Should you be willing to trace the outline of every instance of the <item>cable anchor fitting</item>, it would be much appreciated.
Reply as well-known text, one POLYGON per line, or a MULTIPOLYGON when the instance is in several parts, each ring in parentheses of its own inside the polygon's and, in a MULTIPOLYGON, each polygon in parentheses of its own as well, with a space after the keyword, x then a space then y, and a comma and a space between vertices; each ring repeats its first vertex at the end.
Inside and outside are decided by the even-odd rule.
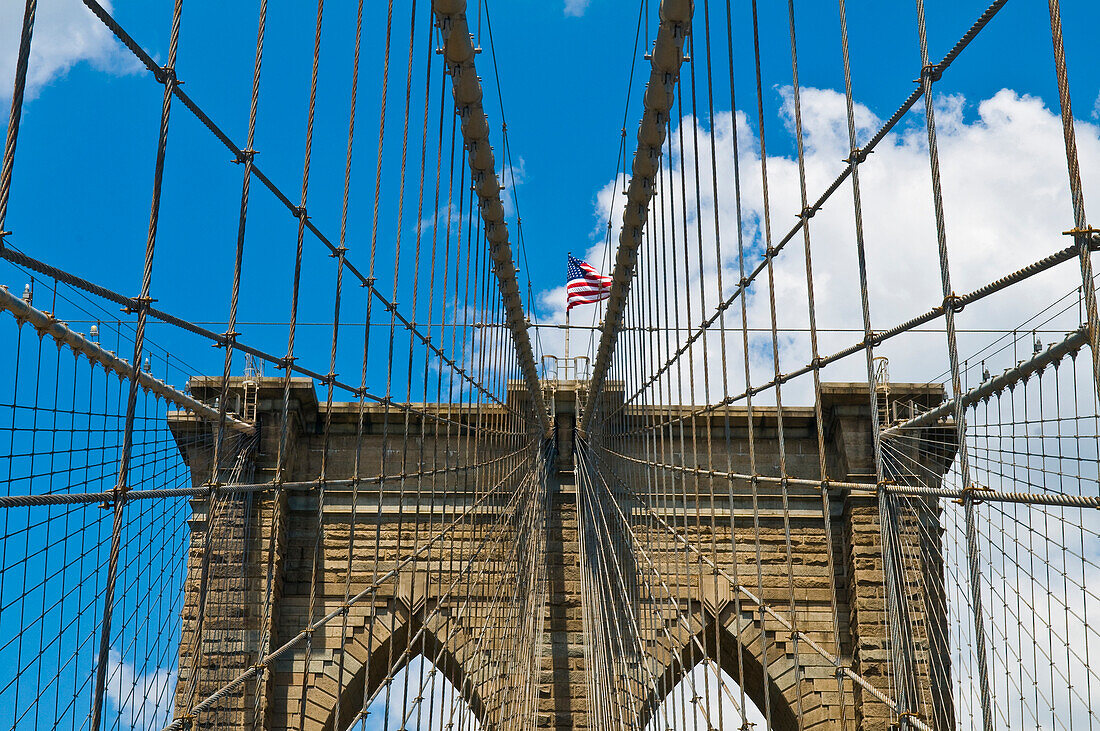
POLYGON ((174 67, 168 66, 161 66, 152 72, 158 83, 165 84, 170 84, 177 87, 183 83, 178 81, 174 67))
POLYGON ((149 297, 138 296, 129 299, 129 304, 123 306, 120 311, 126 314, 132 314, 140 312, 148 308, 149 304, 158 300, 149 297))
POLYGON ((938 82, 942 76, 943 70, 938 64, 929 64, 922 67, 920 77, 915 83, 921 83, 927 78, 930 83, 938 82))
POLYGON ((237 151, 235 158, 232 162, 235 164, 251 163, 257 153, 257 151, 251 148, 245 148, 237 151))
POLYGON ((842 161, 850 165, 855 164, 860 164, 866 161, 867 157, 875 151, 873 150, 867 150, 857 147, 853 147, 850 151, 849 157, 842 161))
POLYGON ((945 312, 950 309, 954 313, 959 313, 964 309, 965 305, 960 298, 952 292, 952 293, 944 298, 942 307, 945 312))
POLYGON ((222 340, 212 343, 212 347, 218 348, 235 346, 237 337, 240 333, 239 332, 230 330, 225 332, 222 336, 222 340))
MULTIPOLYGON (((1100 229, 1090 226, 1082 228, 1075 227, 1066 231, 1062 231, 1062 235, 1072 236, 1078 241, 1079 247, 1082 240, 1094 247, 1100 245, 1100 229)), ((5 234, 0 231, 0 239, 5 234)))
POLYGON ((961 489, 961 496, 953 501, 957 504, 964 505, 969 501, 976 506, 985 501, 979 496, 975 496, 975 493, 990 493, 994 491, 990 488, 976 483, 972 483, 961 489))

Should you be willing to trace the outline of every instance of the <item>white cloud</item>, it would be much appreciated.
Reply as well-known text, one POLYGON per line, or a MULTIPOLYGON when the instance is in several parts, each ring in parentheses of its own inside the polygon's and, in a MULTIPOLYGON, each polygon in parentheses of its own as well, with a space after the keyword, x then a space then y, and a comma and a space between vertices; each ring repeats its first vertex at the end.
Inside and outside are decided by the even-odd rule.
MULTIPOLYGON (((1060 118, 1039 99, 1004 90, 972 107, 960 96, 937 100, 938 137, 953 290, 959 294, 973 290, 1072 243, 1061 233, 1072 226, 1060 118), (962 111, 976 107, 976 117, 968 121, 962 111)), ((926 137, 922 110, 909 115, 860 168, 872 328, 881 332, 942 303, 926 137)), ((658 187, 674 188, 675 195, 655 198, 659 247, 638 257, 643 271, 655 270, 670 280, 648 292, 646 282, 636 282, 633 293, 643 292, 662 309, 668 296, 668 325, 697 326, 719 301, 710 161, 710 130, 687 117, 682 121, 684 154, 679 151, 679 130, 673 130, 673 152, 658 187), (695 133, 697 132, 701 200, 695 202, 695 133), (681 173, 686 179, 687 202, 681 199, 681 173), (701 225, 703 261, 698 258, 701 225)), ((812 219, 810 228, 818 328, 862 330, 850 181, 842 186, 812 219)), ((806 88, 802 90, 807 186, 811 202, 838 175, 849 152, 844 97, 834 90, 806 88)), ((1080 284, 1080 271, 1072 261, 968 308, 957 317, 959 327, 1013 328, 1080 284)), ((809 336, 790 330, 808 326, 804 245, 798 232, 774 262, 781 371, 788 372, 810 363, 809 336)), ((722 244, 723 295, 728 298, 738 280, 736 206, 732 179, 733 115, 718 113, 713 130, 719 169, 718 214, 722 244)), ((759 142, 744 113, 738 112, 743 227, 747 270, 762 260, 764 207, 760 173, 759 142)), ((944 335, 913 333, 887 342, 877 353, 889 357, 894 381, 940 381, 948 363, 944 335)), ((772 244, 789 232, 801 207, 796 159, 770 153, 767 161, 772 244)), ((749 337, 753 385, 773 378, 768 277, 764 271, 750 289, 747 299, 749 326, 765 329, 749 337)), ((719 336, 706 336, 710 390, 704 394, 701 342, 694 347, 696 402, 723 397, 719 336)), ((1080 121, 1077 129, 1085 191, 1095 189, 1100 180, 1091 178, 1100 167, 1100 127, 1080 121)), ((608 182, 597 194, 596 219, 604 223, 610 213, 616 233, 623 205, 622 180, 608 182)), ((727 335, 727 390, 735 395, 744 390, 740 331, 727 335)), ((853 356, 824 369, 823 380, 866 380, 862 356, 853 356)), ((861 341, 861 332, 822 332, 820 350, 823 356, 861 341)), ((541 294, 543 321, 564 321, 564 297, 558 289, 541 294)), ((808 376, 783 386, 785 404, 809 404, 813 384, 808 376)), ((882 122, 865 106, 856 105, 857 140, 864 141, 882 122)), ((959 348, 964 358, 994 340, 996 335, 962 334, 959 348)), ((607 269, 609 251, 601 240, 588 250, 586 259, 607 269)), ((791 90, 782 91, 781 117, 793 127, 791 90)), ((726 329, 740 329, 740 306, 737 302, 725 314, 726 329)), ((547 352, 560 352, 559 331, 542 332, 547 352)), ((1051 327, 1069 329, 1077 326, 1075 308, 1051 327)), ((1012 362, 1011 351, 988 363, 994 373, 1012 362)), ((666 361, 668 353, 653 351, 643 371, 666 361)), ((578 353, 590 343, 574 334, 571 350, 578 353)), ((688 370, 685 357, 682 395, 687 399, 688 370)), ((590 316, 584 309, 574 313, 574 323, 590 316)))
MULTIPOLYGON (((1087 714, 1079 690, 1095 680, 1081 657, 1097 633, 1082 618, 1095 615, 1096 556, 1089 547, 1100 530, 1096 518, 1073 510, 1008 507, 991 503, 981 508, 979 521, 987 634, 999 728, 1064 727, 1069 716, 1083 724, 1087 714)), ((958 95, 936 99, 938 140, 953 291, 964 294, 1072 244, 1062 233, 1072 225, 1060 116, 1036 98, 1004 90, 976 104, 958 95)), ((673 129, 673 153, 660 186, 675 193, 655 200, 657 246, 647 242, 638 260, 642 275, 630 294, 652 306, 644 325, 696 327, 720 302, 716 276, 721 270, 726 298, 738 281, 736 205, 732 182, 733 114, 718 114, 714 127, 719 186, 717 199, 711 191, 710 129, 682 119, 684 150, 678 150, 679 130, 673 129), (715 209, 722 239, 722 256, 715 255, 715 209), (702 196, 694 198, 697 159, 702 196)), ((971 481, 1003 491, 1086 493, 1095 489, 1095 427, 1082 419, 1093 418, 1089 356, 1083 352, 1074 365, 1063 365, 1008 392, 984 414, 970 411, 971 481)), ((881 143, 860 170, 872 329, 883 331, 941 304, 942 296, 923 109, 918 109, 881 143)), ((1047 345, 1080 323, 1076 291, 1082 281, 1078 265, 1072 260, 970 306, 957 315, 961 358, 970 358, 970 387, 980 380, 981 358, 992 373, 1031 355, 1031 329, 1048 319, 1047 345), (1011 330, 1021 327, 1016 343, 996 332, 969 332, 965 329, 1011 330)), ((862 329, 851 182, 843 184, 809 223, 818 328, 862 329)), ((719 336, 711 333, 673 367, 646 400, 711 402, 744 389, 740 301, 725 315, 727 373, 723 374, 719 336)), ((976 673, 962 512, 945 501, 944 534, 957 717, 977 723, 976 673)), ((849 150, 844 97, 833 90, 803 89, 807 189, 812 202, 841 171, 849 150)), ((797 232, 773 264, 781 371, 790 372, 810 362, 809 336, 793 330, 808 324, 804 243, 797 232)), ((889 357, 892 381, 944 382, 948 363, 942 319, 931 322, 928 333, 913 332, 888 341, 875 352, 889 357)), ((743 112, 738 112, 743 232, 749 271, 762 260, 764 210, 758 141, 743 112)), ((797 160, 772 153, 767 160, 772 245, 792 229, 801 206, 797 160)), ((768 275, 764 270, 746 297, 750 335, 749 361, 754 386, 774 377, 768 275)), ((621 336, 617 360, 636 384, 668 360, 664 333, 621 336)), ((1079 120, 1076 130, 1085 192, 1100 187, 1100 126, 1079 120)), ((617 232, 623 203, 621 180, 609 182, 597 195, 597 220, 611 217, 617 232)), ((861 353, 824 368, 824 381, 866 381, 861 353)), ((782 386, 785 406, 812 404, 812 378, 807 375, 782 386)), ((861 341, 862 332, 822 332, 820 352, 825 355, 861 341)), ((564 295, 559 288, 541 293, 545 320, 562 321, 564 295)), ((882 123, 868 108, 856 106, 859 144, 882 123)), ((793 100, 783 89, 780 113, 790 130, 793 100)), ((964 488, 956 463, 944 486, 964 488)), ((589 261, 605 261, 602 241, 588 250, 589 261)), ((552 348, 556 330, 543 339, 552 348)), ((583 346, 574 333, 574 353, 583 346)))
MULTIPOLYGON (((133 73, 139 66, 135 58, 117 42, 105 26, 78 0, 51 0, 39 4, 32 39, 31 56, 28 70, 26 96, 28 100, 36 97, 43 87, 67 73, 72 67, 85 62, 100 71, 116 74, 133 73)), ((21 31, 23 23, 24 3, 17 0, 0 3, 0 99, 10 100, 13 85, 21 31)), ((103 1, 104 8, 111 9, 111 3, 103 1)))
POLYGON ((112 648, 109 653, 106 688, 107 694, 122 723, 133 729, 158 729, 170 722, 176 683, 176 673, 168 669, 156 669, 150 672, 139 672, 135 666, 124 659, 118 651, 112 648))
POLYGON ((565 0, 564 7, 564 15, 571 17, 582 17, 586 11, 589 5, 591 0, 565 0))
POLYGON ((525 159, 521 156, 517 156, 518 161, 504 166, 498 172, 498 178, 504 187, 501 192, 502 204, 507 218, 512 219, 516 216, 515 195, 515 189, 526 182, 527 178, 525 159))

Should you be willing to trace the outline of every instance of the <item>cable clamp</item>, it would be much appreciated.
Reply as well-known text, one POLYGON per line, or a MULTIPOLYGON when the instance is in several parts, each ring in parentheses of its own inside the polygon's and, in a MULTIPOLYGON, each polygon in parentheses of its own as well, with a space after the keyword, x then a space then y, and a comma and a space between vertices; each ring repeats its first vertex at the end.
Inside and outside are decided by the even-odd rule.
POLYGON ((129 299, 129 304, 123 306, 120 311, 126 314, 134 314, 148 307, 149 304, 156 301, 154 298, 138 296, 129 299))
POLYGON ((873 150, 866 150, 859 147, 852 147, 848 158, 844 159, 843 162, 850 164, 860 164, 866 161, 867 157, 875 151, 873 150))
POLYGON ((222 336, 223 340, 210 344, 215 348, 221 348, 231 346, 236 344, 236 338, 240 333, 233 331, 226 331, 222 336))
POLYGON ((1 240, 10 235, 14 232, 8 231, 0 230, 0 240, 1 240))
POLYGON ((976 483, 973 483, 962 488, 961 493, 961 497, 954 500, 955 504, 965 505, 968 500, 975 505, 981 504, 983 501, 980 496, 975 496, 975 493, 989 493, 994 491, 990 488, 976 483))
POLYGON ((368 276, 363 280, 362 286, 373 290, 376 280, 376 278, 372 276, 368 276))
POLYGON ((155 78, 159 83, 164 84, 170 83, 175 86, 177 86, 182 83, 178 81, 174 67, 168 66, 162 66, 152 72, 155 78))
POLYGON ((110 498, 100 503, 99 507, 104 510, 108 510, 116 507, 124 495, 123 491, 116 484, 110 492, 111 496, 110 498))
POLYGON ((330 255, 333 258, 344 258, 348 250, 346 246, 340 245, 333 249, 330 255))
POLYGON ((943 70, 938 64, 929 64, 922 67, 920 79, 915 81, 921 82, 927 77, 931 83, 938 82, 942 76, 943 70))
POLYGON ((805 220, 812 218, 817 212, 818 208, 811 206, 805 206, 795 217, 805 220))
POLYGON ((267 664, 261 661, 253 664, 249 668, 254 671, 256 675, 261 676, 266 670, 267 664))
POLYGON ((233 161, 236 164, 242 164, 252 162, 257 152, 256 150, 249 148, 245 148, 237 151, 235 158, 233 161))
POLYGON ((773 259, 778 253, 778 249, 773 246, 768 246, 765 251, 767 259, 773 259))
POLYGON ((952 293, 944 298, 943 305, 944 312, 950 309, 953 313, 958 313, 963 310, 965 305, 959 297, 952 292, 952 293))
MULTIPOLYGON (((1083 228, 1073 228, 1062 232, 1062 235, 1071 236, 1076 238, 1081 237, 1089 240, 1092 246, 1100 245, 1100 230, 1091 226, 1087 226, 1083 228)), ((4 236, 4 232, 0 232, 0 238, 4 236)))
POLYGON ((868 332, 862 344, 864 346, 868 346, 875 347, 882 343, 881 336, 872 330, 868 332))
POLYGON ((297 359, 297 357, 289 355, 277 361, 276 367, 285 370, 290 370, 297 359))

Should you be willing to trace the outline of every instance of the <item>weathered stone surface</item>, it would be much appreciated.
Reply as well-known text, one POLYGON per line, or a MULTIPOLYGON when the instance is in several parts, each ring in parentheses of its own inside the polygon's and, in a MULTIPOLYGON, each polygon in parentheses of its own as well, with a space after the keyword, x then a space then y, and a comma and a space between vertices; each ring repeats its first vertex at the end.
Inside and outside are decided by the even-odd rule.
MULTIPOLYGON (((253 674, 196 719, 197 727, 345 729, 373 693, 384 692, 390 669, 423 654, 458 688, 483 728, 512 729, 534 715, 540 729, 605 728, 588 696, 594 618, 584 616, 585 581, 626 596, 630 614, 615 618, 617 657, 607 658, 623 716, 644 727, 667 692, 699 661, 717 662, 761 709, 767 692, 774 729, 840 728, 841 713, 860 730, 885 729, 896 719, 891 710, 849 679, 838 685, 835 665, 808 645, 810 640, 892 698, 897 646, 888 641, 880 507, 873 491, 831 490, 827 517, 818 486, 780 486, 706 474, 709 469, 742 474, 750 472, 746 411, 735 409, 685 421, 675 434, 645 439, 605 437, 603 447, 640 460, 679 467, 652 471, 624 459, 607 468, 630 489, 615 497, 634 537, 618 531, 612 548, 631 572, 622 578, 583 574, 574 451, 575 400, 569 387, 558 389, 555 443, 558 449, 547 501, 542 565, 517 567, 511 552, 522 527, 500 522, 509 498, 535 477, 538 455, 517 412, 525 408, 522 392, 510 391, 507 405, 416 405, 437 418, 382 405, 319 404, 309 381, 292 382, 289 417, 283 425, 283 379, 267 379, 258 385, 259 444, 244 472, 228 458, 216 471, 211 464, 211 433, 184 415, 173 416, 172 428, 197 483, 281 481, 283 487, 193 501, 176 715, 222 688, 286 642, 300 638, 288 651, 253 674), (529 606, 517 585, 539 575, 546 581, 542 606, 529 606), (370 587, 376 587, 308 636, 301 631, 370 587), (760 613, 755 597, 798 630, 797 638, 772 615, 760 613), (688 539, 700 552, 686 551, 658 518, 688 539), (410 560, 410 554, 449 526, 444 537, 410 560), (542 631, 534 648, 516 639, 542 631), (523 668, 532 668, 534 685, 526 687, 523 668), (383 580, 402 561, 403 570, 383 580)), ((825 383, 822 406, 828 479, 841 482, 874 482, 867 388, 825 383)), ((915 713, 936 729, 953 727, 952 710, 938 704, 951 678, 930 668, 949 668, 940 638, 947 621, 927 595, 906 596, 914 660, 915 713)), ((943 567, 927 559, 938 554, 934 500, 921 515, 894 513, 905 584, 926 585, 939 582, 943 567)), ((783 416, 788 476, 820 480, 815 409, 787 408, 783 416)), ((753 422, 758 471, 779 476, 776 410, 758 407, 753 422)), ((627 410, 623 434, 681 413, 682 406, 627 410)), ((196 397, 210 400, 219 381, 201 378, 191 385, 196 397)), ((941 395, 926 387, 913 396, 934 403, 941 395)), ((622 519, 612 513, 600 531, 622 519)))

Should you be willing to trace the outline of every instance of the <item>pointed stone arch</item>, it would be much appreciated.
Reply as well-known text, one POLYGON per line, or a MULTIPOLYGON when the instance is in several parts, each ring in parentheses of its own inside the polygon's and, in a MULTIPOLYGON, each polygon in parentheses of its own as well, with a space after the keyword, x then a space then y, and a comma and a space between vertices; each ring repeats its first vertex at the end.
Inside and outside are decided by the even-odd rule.
POLYGON ((682 726, 684 718, 683 708, 689 692, 701 695, 704 702, 700 708, 686 711, 688 719, 693 714, 699 728, 713 728, 744 729, 743 721, 762 731, 766 729, 766 717, 746 691, 742 704, 741 687, 724 671, 718 670, 719 679, 715 677, 715 667, 713 663, 700 659, 668 692, 662 700, 653 708, 644 731, 664 731, 673 725, 682 726))
POLYGON ((297 664, 308 668, 305 702, 300 704, 301 692, 289 685, 284 717, 289 728, 300 728, 295 722, 302 714, 302 728, 323 731, 339 731, 353 725, 365 701, 379 694, 389 676, 399 674, 414 657, 425 657, 455 689, 480 725, 484 726, 491 702, 487 706, 483 678, 492 676, 486 654, 477 650, 477 641, 455 620, 425 603, 414 613, 402 602, 398 601, 375 609, 373 621, 363 610, 349 615, 349 630, 342 644, 338 626, 315 645, 308 660, 297 664))
MULTIPOLYGON (((655 713, 679 684, 687 678, 704 659, 715 662, 722 671, 743 688, 747 697, 762 711, 769 705, 773 731, 798 731, 796 689, 792 662, 788 660, 771 627, 766 631, 769 648, 767 673, 763 661, 763 644, 757 623, 742 617, 742 641, 738 639, 736 618, 731 616, 717 619, 710 615, 692 618, 691 625, 695 631, 690 635, 686 630, 672 637, 678 646, 665 653, 664 663, 652 679, 653 685, 644 700, 640 716, 644 727, 649 727, 655 713), (716 630, 715 621, 721 622, 716 630)), ((803 676, 803 696, 807 695, 803 676)))
MULTIPOLYGON (((388 726, 392 729, 420 729, 424 731, 442 731, 448 727, 455 728, 461 727, 471 731, 477 731, 483 727, 481 718, 466 701, 443 668, 433 663, 430 656, 422 654, 412 658, 394 675, 390 698, 386 698, 384 692, 380 692, 368 708, 367 720, 373 728, 379 723, 378 718, 385 714, 388 705, 388 726)), ((362 727, 357 721, 342 731, 356 731, 362 727)))

